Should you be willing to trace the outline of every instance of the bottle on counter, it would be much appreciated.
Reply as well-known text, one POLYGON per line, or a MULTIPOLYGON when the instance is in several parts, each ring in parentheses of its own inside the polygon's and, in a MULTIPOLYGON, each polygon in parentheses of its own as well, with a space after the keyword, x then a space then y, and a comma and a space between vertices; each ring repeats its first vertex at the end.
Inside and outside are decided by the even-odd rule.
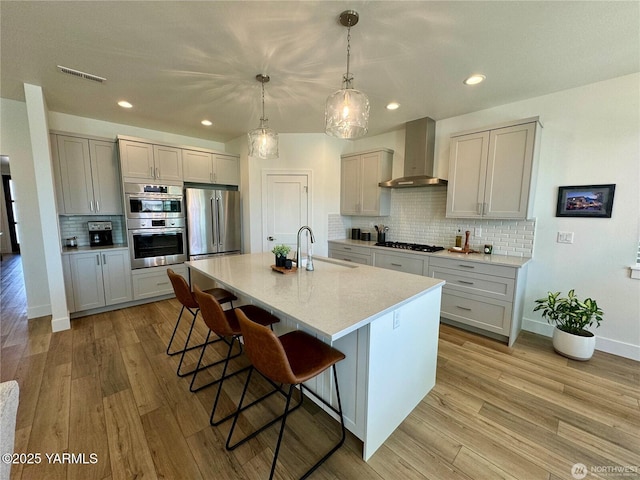
POLYGON ((462 247, 462 238, 461 231, 462 230, 458 229, 458 232, 455 238, 455 246, 458 247, 462 247))

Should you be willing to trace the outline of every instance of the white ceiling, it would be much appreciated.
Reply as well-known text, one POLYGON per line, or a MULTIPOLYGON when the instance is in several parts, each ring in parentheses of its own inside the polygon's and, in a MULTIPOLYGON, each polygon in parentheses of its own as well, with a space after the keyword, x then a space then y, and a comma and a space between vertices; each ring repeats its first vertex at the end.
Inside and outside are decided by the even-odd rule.
POLYGON ((219 141, 235 138, 260 124, 260 83, 254 79, 259 72, 272 76, 266 87, 266 110, 270 126, 279 133, 324 132, 324 104, 328 95, 339 88, 346 65, 346 30, 336 19, 343 10, 356 9, 361 21, 351 30, 351 70, 355 77, 354 87, 366 92, 371 102, 370 136, 395 129, 405 122, 428 115, 437 120, 640 71, 640 2, 598 1, 472 1, 348 1, 202 1, 198 2, 150 1, 0 2, 1 32, 0 96, 23 101, 23 82, 42 85, 49 110, 219 141), (79 79, 57 72, 56 64, 108 78, 104 84, 79 79), (471 88, 462 84, 463 78, 478 71, 488 77, 483 84, 471 88), (115 105, 121 98, 132 102, 135 108, 126 111, 115 105), (392 100, 402 105, 393 113, 384 108, 392 100), (204 117, 214 121, 212 128, 199 125, 204 117))

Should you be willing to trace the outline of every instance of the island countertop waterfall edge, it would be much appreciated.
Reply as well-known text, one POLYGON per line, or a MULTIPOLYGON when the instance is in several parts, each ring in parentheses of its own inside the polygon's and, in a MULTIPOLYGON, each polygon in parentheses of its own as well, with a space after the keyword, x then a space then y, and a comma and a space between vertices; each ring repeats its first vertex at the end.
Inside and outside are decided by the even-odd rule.
MULTIPOLYGON (((275 330, 278 335, 294 329, 302 329, 344 352, 347 358, 338 364, 338 372, 346 427, 363 441, 363 458, 367 460, 419 403, 435 384, 441 292, 444 281, 437 279, 344 262, 315 256, 315 271, 300 270, 286 274, 272 271, 273 253, 258 253, 210 258, 186 262, 189 268, 231 290, 245 303, 252 303, 270 310, 282 320, 275 330)), ((326 373, 309 382, 311 387, 335 403, 334 384, 326 373)))

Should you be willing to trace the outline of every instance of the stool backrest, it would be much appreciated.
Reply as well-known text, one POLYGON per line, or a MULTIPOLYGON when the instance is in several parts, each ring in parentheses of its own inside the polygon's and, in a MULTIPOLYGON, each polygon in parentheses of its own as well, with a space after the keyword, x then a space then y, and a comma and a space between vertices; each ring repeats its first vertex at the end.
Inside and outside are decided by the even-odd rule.
POLYGON ((298 383, 289 363, 286 353, 280 341, 273 331, 268 328, 250 320, 242 310, 238 307, 236 314, 244 340, 245 353, 255 368, 268 378, 277 383, 292 384, 298 383))
POLYGON ((198 309, 198 304, 193 295, 186 280, 181 275, 177 274, 171 269, 167 269, 167 273, 172 284, 175 295, 182 305, 191 309, 198 309))
POLYGON ((226 315, 221 306, 214 296, 201 290, 196 284, 194 287, 194 295, 198 303, 202 317, 209 329, 219 336, 231 336, 237 334, 229 324, 226 315))

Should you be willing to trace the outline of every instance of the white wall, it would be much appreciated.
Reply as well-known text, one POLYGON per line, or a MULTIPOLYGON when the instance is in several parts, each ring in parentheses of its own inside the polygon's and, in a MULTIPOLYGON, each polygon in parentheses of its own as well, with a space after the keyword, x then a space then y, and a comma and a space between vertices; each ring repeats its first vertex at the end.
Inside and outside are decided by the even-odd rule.
POLYGON ((601 326, 597 331, 597 348, 640 360, 640 281, 630 279, 628 266, 635 263, 639 228, 638 216, 640 197, 640 74, 634 74, 437 122, 436 133, 438 139, 436 155, 441 161, 449 157, 447 137, 453 132, 539 115, 543 124, 537 187, 535 191, 534 215, 537 224, 533 260, 529 266, 524 314, 525 328, 547 334, 551 331, 538 314, 533 314, 534 300, 544 296, 547 291, 567 291, 574 287, 579 297, 593 297, 606 313, 601 326), (616 183, 612 219, 555 218, 558 186, 601 184, 616 183), (558 244, 555 239, 558 231, 575 232, 574 244, 558 244))
POLYGON ((330 138, 323 134, 279 134, 279 158, 272 160, 261 160, 247 156, 248 151, 245 135, 226 145, 228 149, 240 154, 242 178, 240 187, 243 194, 243 206, 244 244, 245 252, 262 252, 262 173, 264 169, 275 170, 312 170, 312 183, 310 187, 311 216, 309 223, 315 236, 314 254, 327 256, 328 224, 328 214, 339 212, 340 186, 340 155, 348 147, 349 141, 330 138))
MULTIPOLYGON (((27 304, 27 318, 33 318, 50 314, 50 305, 42 229, 37 195, 35 195, 35 174, 31 146, 26 105, 25 103, 0 98, 0 151, 10 157, 12 178, 16 187, 16 199, 19 235, 21 242, 21 257, 23 266, 27 304)), ((52 237, 57 242, 57 237, 52 237)))
POLYGON ((67 132, 114 139, 119 135, 133 136, 151 140, 162 143, 190 146, 205 148, 214 150, 225 151, 224 143, 217 142, 154 130, 103 121, 89 118, 54 112, 50 112, 49 117, 49 129, 67 132))

